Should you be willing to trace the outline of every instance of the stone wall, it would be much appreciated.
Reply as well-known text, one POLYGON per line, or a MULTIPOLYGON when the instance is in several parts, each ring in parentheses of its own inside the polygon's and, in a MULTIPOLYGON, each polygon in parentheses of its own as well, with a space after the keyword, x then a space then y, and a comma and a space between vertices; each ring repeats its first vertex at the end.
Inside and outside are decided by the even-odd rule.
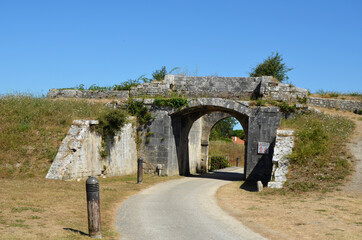
POLYGON ((177 75, 167 75, 163 81, 156 81, 140 84, 129 91, 100 91, 61 89, 51 89, 47 96, 50 98, 83 98, 106 99, 112 99, 117 98, 126 100, 130 97, 143 97, 170 96, 179 95, 190 98, 201 97, 206 97, 249 100, 251 98, 263 97, 267 99, 294 101, 307 97, 307 90, 295 87, 289 84, 281 83, 268 76, 262 77, 196 77, 177 75))
POLYGON ((100 91, 84 90, 64 89, 50 89, 47 95, 48 98, 79 98, 100 99, 128 99, 129 97, 129 91, 100 91))
POLYGON ((153 81, 155 82, 141 84, 131 89, 130 96, 134 97, 147 96, 169 96, 173 94, 180 95, 191 98, 198 97, 209 97, 235 99, 248 99, 251 97, 264 97, 268 99, 291 101, 295 101, 307 97, 308 90, 295 87, 289 84, 281 83, 268 76, 260 77, 196 77, 177 75, 167 75, 163 81, 153 81))
POLYGON ((301 100, 307 98, 308 92, 308 90, 296 87, 290 84, 288 84, 272 81, 264 81, 261 86, 261 95, 266 99, 280 100, 289 101, 296 101, 301 100))
POLYGON ((337 109, 349 111, 362 110, 362 101, 344 100, 337 99, 321 98, 312 98, 312 97, 307 100, 307 102, 308 104, 313 106, 329 108, 335 108, 337 109))
POLYGON ((277 134, 276 139, 273 156, 272 163, 273 161, 272 177, 270 182, 268 182, 268 187, 273 188, 282 188, 285 181, 287 180, 286 175, 288 171, 289 159, 288 155, 292 153, 292 151, 294 144, 294 139, 293 137, 294 131, 290 130, 277 130, 277 134))
POLYGON ((92 120, 75 120, 70 128, 67 135, 63 141, 53 162, 46 176, 49 179, 68 180, 82 178, 89 176, 119 176, 137 173, 137 152, 135 138, 136 128, 130 123, 126 124, 114 137, 113 142, 109 147, 109 156, 103 159, 100 156, 99 150, 101 146, 101 136, 94 131, 94 127, 98 124, 98 121, 92 120))

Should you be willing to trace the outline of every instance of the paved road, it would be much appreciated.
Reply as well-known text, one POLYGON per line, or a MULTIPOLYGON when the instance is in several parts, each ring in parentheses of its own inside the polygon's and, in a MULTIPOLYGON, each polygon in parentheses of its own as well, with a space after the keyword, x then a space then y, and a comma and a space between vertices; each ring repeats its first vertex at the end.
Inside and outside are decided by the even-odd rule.
POLYGON ((211 174, 201 177, 197 176, 174 180, 159 184, 143 191, 136 195, 131 197, 123 203, 117 213, 116 227, 121 234, 121 240, 140 240, 144 239, 157 240, 197 240, 202 239, 213 240, 260 239, 265 239, 253 232, 218 207, 215 197, 215 193, 218 188, 223 185, 241 178, 241 168, 230 168, 218 173, 211 174))

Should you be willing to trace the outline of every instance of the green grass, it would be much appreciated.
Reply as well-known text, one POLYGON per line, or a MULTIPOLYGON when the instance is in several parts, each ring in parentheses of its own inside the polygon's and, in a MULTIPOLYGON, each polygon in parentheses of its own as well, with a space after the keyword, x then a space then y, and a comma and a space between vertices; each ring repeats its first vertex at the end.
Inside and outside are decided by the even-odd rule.
POLYGON ((0 97, 0 161, 3 165, 0 169, 0 178, 25 177, 35 177, 39 176, 44 177, 54 158, 60 145, 62 140, 66 135, 73 120, 78 119, 97 119, 99 115, 109 109, 100 103, 93 103, 88 101, 72 100, 54 100, 34 97, 27 95, 8 95, 0 97))
POLYGON ((347 140, 349 135, 354 128, 354 123, 348 119, 321 114, 307 114, 297 116, 295 119, 283 120, 282 125, 285 127, 296 129, 296 140, 293 152, 290 156, 291 165, 286 186, 289 190, 296 191, 304 191, 318 190, 326 192, 334 188, 340 184, 340 180, 345 178, 350 172, 350 165, 348 161, 348 155, 344 144, 347 140))

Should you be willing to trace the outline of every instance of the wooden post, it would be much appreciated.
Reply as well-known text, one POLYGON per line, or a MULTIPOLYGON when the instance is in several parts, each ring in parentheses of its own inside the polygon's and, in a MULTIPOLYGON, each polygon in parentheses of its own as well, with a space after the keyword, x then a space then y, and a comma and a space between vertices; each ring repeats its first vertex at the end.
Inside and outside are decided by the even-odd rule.
POLYGON ((88 222, 89 236, 93 238, 100 238, 102 237, 101 232, 101 227, 100 206, 99 187, 99 183, 97 179, 97 178, 89 176, 86 182, 87 202, 88 218, 88 222))
POLYGON ((138 165, 137 180, 137 184, 141 184, 143 180, 143 160, 142 158, 138 158, 138 165))

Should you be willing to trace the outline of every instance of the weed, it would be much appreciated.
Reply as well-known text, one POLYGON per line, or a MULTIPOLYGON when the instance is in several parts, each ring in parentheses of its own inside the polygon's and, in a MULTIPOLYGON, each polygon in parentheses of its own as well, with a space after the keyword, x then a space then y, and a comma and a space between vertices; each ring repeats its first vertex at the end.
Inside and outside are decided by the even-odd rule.
POLYGON ((281 102, 277 105, 279 108, 281 112, 286 114, 295 112, 296 108, 295 105, 289 105, 287 102, 283 101, 281 102))
POLYGON ((139 101, 135 101, 132 99, 131 98, 128 102, 127 107, 127 111, 132 115, 137 117, 138 122, 140 125, 144 125, 145 124, 153 119, 152 115, 150 114, 148 109, 144 104, 143 102, 139 101))
POLYGON ((108 151, 109 145, 112 141, 117 131, 120 131, 123 126, 127 123, 127 114, 123 110, 117 109, 111 109, 102 114, 99 118, 99 123, 96 127, 96 131, 102 136, 102 146, 100 150, 100 154, 102 158, 104 158, 108 156, 108 151))
POLYGON ((13 223, 9 225, 12 227, 19 227, 28 229, 29 227, 30 226, 25 224, 19 223, 13 223))
POLYGON ((317 209, 314 211, 321 212, 327 212, 327 210, 325 209, 317 209))
POLYGON ((250 207, 246 210, 258 210, 259 208, 255 206, 251 206, 253 207, 250 207))
POLYGON ((259 106, 265 106, 266 101, 261 98, 258 98, 256 101, 256 105, 259 106))
POLYGON ((33 212, 43 212, 44 210, 39 208, 25 207, 22 207, 18 208, 12 208, 11 211, 13 213, 22 213, 20 212, 31 210, 33 212))

